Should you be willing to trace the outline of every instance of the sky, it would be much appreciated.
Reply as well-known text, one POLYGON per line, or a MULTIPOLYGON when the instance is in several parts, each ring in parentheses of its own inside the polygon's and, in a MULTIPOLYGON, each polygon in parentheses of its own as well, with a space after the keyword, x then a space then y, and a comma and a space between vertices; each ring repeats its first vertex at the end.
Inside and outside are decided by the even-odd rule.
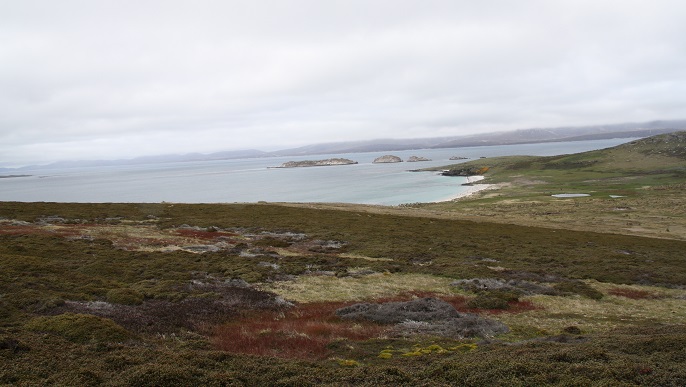
POLYGON ((679 0, 480 0, 272 0, 221 1, 135 0, 0 0, 0 166, 16 166, 62 160, 115 159, 148 155, 247 149, 275 150, 316 143, 384 138, 410 138, 452 136, 535 127, 603 124, 686 118, 686 2, 679 0))

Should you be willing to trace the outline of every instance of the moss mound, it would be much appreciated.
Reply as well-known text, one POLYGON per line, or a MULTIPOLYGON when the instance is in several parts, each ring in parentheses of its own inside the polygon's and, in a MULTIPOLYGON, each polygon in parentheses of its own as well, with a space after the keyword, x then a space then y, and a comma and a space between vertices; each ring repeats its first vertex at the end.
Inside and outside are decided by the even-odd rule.
POLYGON ((467 307, 474 309, 507 309, 509 305, 507 300, 503 298, 489 295, 480 295, 467 302, 467 307))
POLYGON ((565 293, 577 294, 590 299, 598 300, 602 298, 603 294, 595 289, 589 285, 581 281, 568 281, 559 283, 553 286, 558 291, 565 293))
POLYGON ((139 292, 135 290, 131 289, 123 288, 125 289, 113 289, 107 292, 106 298, 108 302, 117 304, 130 305, 140 305, 144 300, 144 296, 139 292))
POLYGON ((54 316, 46 316, 35 318, 26 324, 26 328, 33 331, 52 333, 63 337, 68 340, 78 343, 83 343, 94 342, 98 343, 119 342, 132 338, 132 334, 111 320, 105 318, 84 314, 66 313, 54 316))

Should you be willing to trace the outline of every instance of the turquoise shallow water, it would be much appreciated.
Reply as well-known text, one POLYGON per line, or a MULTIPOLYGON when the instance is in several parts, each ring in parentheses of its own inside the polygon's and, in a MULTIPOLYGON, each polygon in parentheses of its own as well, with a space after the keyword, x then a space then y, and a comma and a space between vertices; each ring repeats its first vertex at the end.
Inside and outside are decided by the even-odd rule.
POLYGON ((551 155, 573 153, 614 146, 634 139, 604 140, 499 146, 364 153, 193 162, 106 167, 55 169, 38 169, 20 172, 33 176, 0 179, 0 201, 110 202, 159 202, 212 203, 269 201, 274 202, 339 202, 392 205, 415 202, 427 202, 445 200, 464 191, 464 177, 446 177, 427 172, 411 172, 407 170, 458 163, 448 160, 452 155, 473 158, 507 155, 551 155), (289 161, 324 159, 333 157, 351 158, 359 163, 352 165, 282 169, 273 167, 289 161), (384 154, 394 154, 405 160, 414 155, 433 159, 427 162, 384 164, 372 164, 373 159, 384 154))

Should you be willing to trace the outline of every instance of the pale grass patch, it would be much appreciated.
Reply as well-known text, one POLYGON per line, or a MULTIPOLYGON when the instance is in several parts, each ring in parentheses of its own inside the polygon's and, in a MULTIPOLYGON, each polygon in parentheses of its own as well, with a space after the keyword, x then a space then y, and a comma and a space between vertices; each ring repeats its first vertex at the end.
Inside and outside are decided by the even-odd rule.
POLYGON ((607 331, 616 327, 636 325, 646 325, 658 323, 675 324, 682 324, 686 319, 686 300, 675 297, 684 295, 685 291, 655 287, 632 285, 621 285, 588 281, 588 283, 606 295, 600 300, 593 300, 577 296, 567 297, 539 295, 523 298, 544 309, 515 314, 503 314, 493 317, 510 326, 524 326, 533 327, 551 334, 560 333, 565 327, 576 326, 586 333, 607 331), (617 287, 634 288, 638 290, 646 290, 669 297, 658 299, 633 299, 608 295, 607 290, 617 287))
POLYGON ((117 247, 125 248, 130 250, 149 251, 168 251, 168 246, 196 242, 192 239, 171 235, 168 231, 159 229, 153 225, 108 225, 89 228, 89 234, 96 238, 103 238, 111 240, 117 247))
POLYGON ((389 258, 382 258, 384 257, 379 258, 375 258, 357 254, 348 253, 344 253, 339 255, 340 258, 362 259, 364 260, 373 261, 393 261, 393 259, 389 258))
POLYGON ((286 299, 299 302, 348 301, 360 301, 383 297, 388 297, 411 291, 424 292, 432 292, 449 295, 455 294, 450 285, 452 279, 428 275, 412 274, 373 274, 358 278, 347 277, 339 278, 331 276, 301 276, 294 281, 261 284, 260 289, 274 292, 286 299))

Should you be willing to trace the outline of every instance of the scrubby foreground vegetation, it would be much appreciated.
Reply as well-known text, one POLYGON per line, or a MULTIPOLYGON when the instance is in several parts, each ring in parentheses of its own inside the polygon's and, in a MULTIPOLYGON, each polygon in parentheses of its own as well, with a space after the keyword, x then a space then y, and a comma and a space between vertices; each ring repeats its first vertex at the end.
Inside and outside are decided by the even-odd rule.
POLYGON ((0 203, 0 385, 363 385, 686 385, 686 270, 684 241, 437 218, 269 205, 92 204, 0 203))

